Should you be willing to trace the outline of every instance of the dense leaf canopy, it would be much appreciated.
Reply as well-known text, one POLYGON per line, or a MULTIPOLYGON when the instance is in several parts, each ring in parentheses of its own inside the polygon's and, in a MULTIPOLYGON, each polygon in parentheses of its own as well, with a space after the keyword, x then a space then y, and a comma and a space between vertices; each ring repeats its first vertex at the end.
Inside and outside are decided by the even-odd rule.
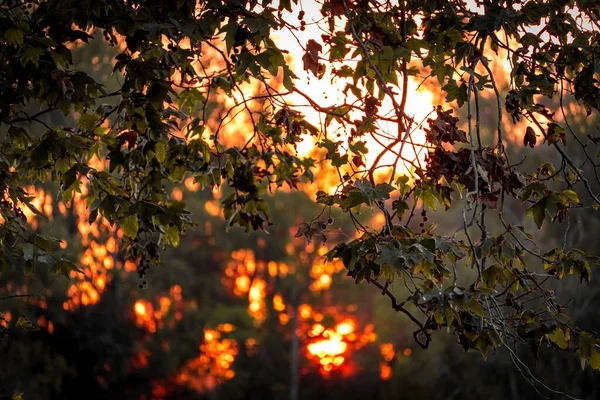
POLYGON ((355 238, 338 244, 326 257, 342 260, 350 277, 373 285, 391 300, 392 307, 415 323, 414 339, 424 348, 430 344, 432 332, 442 328, 455 335, 465 350, 487 351, 502 346, 512 352, 512 343, 528 343, 534 352, 542 345, 578 353, 582 362, 600 370, 600 342, 597 334, 575 327, 549 287, 550 281, 572 275, 588 283, 599 258, 565 243, 546 249, 528 229, 566 221, 574 208, 594 212, 599 208, 598 136, 582 136, 569 122, 571 110, 566 103, 582 107, 591 120, 600 109, 600 5, 594 0, 517 0, 468 2, 443 0, 403 1, 332 0, 317 4, 322 14, 310 23, 300 1, 96 0, 6 1, 0 3, 0 108, 1 262, 8 265, 15 257, 69 276, 78 266, 64 257, 55 239, 30 232, 22 210, 35 208, 24 184, 55 181, 66 204, 86 184, 91 222, 101 217, 121 227, 127 256, 136 262, 141 276, 153 265, 159 264, 164 246, 176 246, 192 221, 184 203, 170 198, 168 187, 190 177, 202 187, 226 187, 222 205, 228 225, 256 231, 276 222, 263 198, 277 188, 299 188, 321 174, 336 178, 335 185, 319 187, 315 198, 324 212, 299 225, 297 237, 325 242, 331 233, 330 209, 339 208, 355 223, 355 238), (117 48, 114 65, 115 88, 110 90, 88 74, 73 68, 72 50, 104 39, 117 48), (291 56, 300 58, 314 85, 326 84, 337 90, 336 99, 324 105, 299 86, 300 71, 290 69, 291 56), (417 120, 408 109, 414 94, 414 81, 439 94, 439 102, 423 120, 417 120), (457 216, 451 234, 441 234, 438 227, 428 224, 428 213, 438 208, 457 216), (515 159, 524 146, 548 159, 539 166, 515 159), (367 210, 383 214, 380 226, 366 226, 361 216, 367 210), (298 42, 303 54, 290 54, 279 35, 298 42), (302 40, 307 25, 319 25, 321 35, 302 40), (484 118, 481 103, 492 98, 495 110, 484 118), (411 293, 401 299, 394 294, 392 282, 411 293), (302 141, 316 144, 312 153, 301 150, 302 141), (231 127, 230 121, 240 114, 247 123, 231 127), (536 224, 521 223, 522 211, 536 224), (53 118, 60 113, 72 119, 53 118))

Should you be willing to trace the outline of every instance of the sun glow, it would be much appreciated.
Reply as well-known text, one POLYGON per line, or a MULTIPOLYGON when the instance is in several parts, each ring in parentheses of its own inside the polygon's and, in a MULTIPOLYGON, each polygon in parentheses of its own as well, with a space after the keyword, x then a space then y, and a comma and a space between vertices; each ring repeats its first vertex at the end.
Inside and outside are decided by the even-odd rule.
MULTIPOLYGON (((314 40, 322 44, 323 32, 328 30, 322 17, 319 2, 306 2, 303 6, 307 23, 304 30, 292 33, 282 29, 275 37, 275 42, 289 51, 286 60, 298 78, 294 83, 297 90, 285 100, 292 106, 296 105, 310 123, 321 128, 328 137, 339 140, 346 140, 350 133, 347 129, 335 123, 324 129, 323 122, 326 116, 309 105, 306 96, 324 109, 341 104, 351 104, 360 101, 347 90, 347 85, 354 85, 352 78, 336 78, 331 71, 340 68, 346 63, 354 63, 357 59, 340 62, 331 62, 323 77, 318 79, 305 69, 302 58, 296 55, 305 53, 303 47, 310 40, 314 40)), ((414 131, 410 135, 402 134, 408 143, 405 145, 399 144, 393 148, 406 160, 412 160, 412 164, 398 160, 396 155, 389 151, 379 162, 378 165, 397 165, 396 173, 406 173, 415 166, 423 162, 426 152, 421 146, 425 141, 424 131, 415 127, 426 118, 433 109, 435 102, 432 92, 424 88, 419 89, 417 81, 411 78, 408 83, 405 113, 414 119, 414 131)), ((368 150, 365 162, 367 166, 373 165, 377 156, 390 141, 382 141, 366 134, 361 140, 365 140, 368 150)), ((394 116, 394 102, 401 103, 402 93, 394 93, 394 101, 387 95, 379 106, 379 114, 388 117, 394 116)), ((376 124, 380 131, 392 139, 399 136, 398 124, 379 119, 376 124)), ((336 179, 331 180, 331 174, 318 175, 316 186, 321 190, 330 190, 337 185, 336 179)), ((297 147, 301 155, 315 155, 315 140, 307 139, 297 147)), ((360 120, 365 116, 359 111, 350 111, 348 115, 352 120, 360 120)), ((376 174, 388 176, 392 169, 389 167, 378 170, 376 174)), ((335 24, 341 24, 342 20, 336 20, 335 24)))
MULTIPOLYGON (((351 318, 346 317, 341 319, 333 328, 326 328, 320 323, 314 323, 308 330, 306 339, 307 343, 306 347, 307 357, 317 363, 320 372, 325 375, 338 370, 351 358, 352 351, 357 350, 371 343, 376 340, 377 336, 373 331, 373 326, 369 324, 361 331, 357 330, 357 322, 351 318)), ((353 370, 349 364, 342 372, 346 374, 351 374, 353 370)))
MULTIPOLYGON (((358 323, 353 313, 322 305, 301 304, 296 308, 284 292, 275 292, 274 281, 295 274, 297 266, 281 262, 257 260, 253 250, 242 249, 232 252, 222 278, 222 283, 231 294, 247 301, 248 313, 257 326, 262 326, 271 310, 275 312, 280 325, 289 328, 294 317, 298 318, 298 330, 293 333, 300 337, 304 355, 319 372, 326 376, 335 371, 352 372, 353 352, 376 341, 377 337, 372 324, 358 323)), ((42 189, 31 187, 34 206, 51 219, 55 208, 61 216, 74 215, 78 237, 84 249, 78 263, 84 274, 73 273, 63 308, 69 311, 98 303, 118 270, 133 272, 137 269, 135 262, 129 259, 123 263, 117 256, 124 233, 101 218, 89 224, 88 188, 85 181, 70 203, 53 202, 53 198, 42 189)), ((221 383, 235 377, 234 364, 239 351, 238 342, 231 335, 237 330, 233 324, 225 322, 198 332, 199 356, 186 363, 178 372, 175 381, 199 392, 211 390, 221 383)), ((170 291, 154 298, 138 299, 127 310, 144 338, 140 343, 141 348, 159 329, 175 327, 182 319, 184 307, 193 305, 183 299, 181 286, 173 285, 170 291)), ((304 71, 301 59, 292 55, 304 52, 296 40, 282 32, 276 41, 289 51, 288 61, 298 76, 297 88, 325 108, 356 99, 351 96, 343 99, 341 94, 348 81, 334 78, 328 73, 319 81, 304 71)), ((287 249, 290 256, 298 256, 300 263, 308 268, 309 292, 316 297, 331 288, 334 281, 334 275, 344 269, 342 262, 324 263, 321 256, 328 248, 311 245, 298 251, 293 245, 287 249)), ((205 132, 207 138, 220 126, 219 140, 228 145, 243 146, 249 137, 253 123, 250 115, 241 112, 223 122, 217 112, 209 117, 205 132)), ((409 81, 407 111, 418 122, 431 110, 434 99, 429 91, 417 90, 415 82, 409 81)), ((331 191, 340 183, 336 174, 331 174, 331 168, 325 163, 318 166, 316 182, 300 188, 313 196, 317 189, 331 191)), ((296 92, 286 98, 287 103, 303 112, 307 120, 316 126, 323 127, 323 114, 303 105, 307 99, 296 92)), ((219 97, 225 109, 232 108, 248 97, 261 93, 262 87, 243 84, 240 93, 219 97)), ((181 186, 171 189, 171 200, 182 201, 188 192, 197 192, 199 187, 192 177, 187 177, 181 186)), ((369 151, 365 161, 369 166, 384 147, 371 137, 365 137, 369 151)), ((146 368, 152 353, 146 348, 142 348, 131 361, 132 368, 146 368)), ((216 191, 213 199, 204 203, 205 211, 212 216, 222 216, 220 205, 220 191, 216 191)), ((315 138, 307 138, 298 148, 298 153, 305 156, 323 153, 315 145, 315 138)), ((342 142, 350 135, 341 125, 333 123, 325 134, 342 142)), ((310 25, 298 36, 302 43, 321 35, 318 24, 310 25)), ((422 161, 424 155, 411 146, 397 147, 403 157, 422 161)), ((406 164, 398 162, 395 155, 390 154, 379 161, 383 165, 398 165, 396 173, 407 172, 406 164)), ((213 50, 207 49, 203 57, 212 58, 208 67, 217 70, 223 67, 213 50)), ((243 342, 249 355, 254 353, 260 344, 257 338, 246 338, 243 342)), ((381 120, 378 129, 391 135, 397 135, 397 126, 381 120)), ((390 115, 393 109, 392 100, 386 97, 380 106, 380 113, 390 115)), ((308 19, 319 17, 316 2, 308 2, 306 11, 308 19)), ((26 219, 33 229, 37 229, 39 222, 34 212, 26 210, 26 219)), ((55 325, 41 316, 37 324, 52 333, 55 325)), ((394 347, 380 351, 386 364, 393 359, 394 347)), ((410 140, 418 144, 425 140, 422 131, 416 129, 410 140)), ((98 170, 104 170, 104 164, 95 158, 90 165, 98 170)), ((254 102, 249 107, 254 111, 261 111, 264 103, 254 102)), ((381 379, 390 379, 391 368, 385 372, 382 364, 381 379)), ((10 323, 10 313, 4 313, 3 325, 10 323)), ((213 226, 207 221, 205 231, 209 237, 213 226)), ((161 393, 162 386, 157 382, 152 392, 161 393)), ((350 117, 360 119, 362 115, 350 113, 350 117)), ((390 167, 379 174, 390 174, 390 167)))

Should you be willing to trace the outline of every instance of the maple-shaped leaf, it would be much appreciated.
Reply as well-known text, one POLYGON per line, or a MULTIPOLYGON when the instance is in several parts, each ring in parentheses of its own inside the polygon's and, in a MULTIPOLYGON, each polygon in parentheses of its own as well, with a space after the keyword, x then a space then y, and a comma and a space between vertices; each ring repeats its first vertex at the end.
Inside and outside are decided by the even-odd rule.
POLYGON ((325 222, 317 220, 310 223, 303 222, 299 225, 297 233, 293 236, 296 238, 301 237, 305 237, 305 238, 309 244, 312 241, 313 237, 320 239, 324 244, 327 240, 326 230, 327 226, 325 222))
POLYGON ((548 145, 556 143, 560 140, 566 147, 566 132, 562 127, 555 123, 550 123, 548 126, 548 131, 546 137, 548 145))
POLYGON ((316 77, 320 77, 319 71, 320 69, 319 57, 319 53, 322 51, 322 47, 319 43, 312 39, 310 39, 307 44, 306 48, 306 52, 302 58, 304 65, 304 70, 308 70, 312 72, 316 77))
POLYGON ((378 183, 374 188, 369 181, 365 179, 360 179, 355 182, 354 186, 368 199, 369 204, 376 200, 385 200, 390 198, 390 194, 394 189, 394 187, 386 183, 378 183))
POLYGON ((452 110, 443 111, 439 106, 436 111, 438 116, 435 120, 430 118, 427 121, 430 127, 426 129, 426 137, 429 142, 434 144, 438 144, 445 142, 452 144, 459 142, 467 143, 466 132, 458 128, 459 118, 452 116, 452 110))
POLYGON ((395 268, 403 268, 407 266, 409 259, 407 254, 401 247, 397 247, 390 243, 389 243, 381 248, 381 251, 374 262, 380 265, 388 265, 395 268))

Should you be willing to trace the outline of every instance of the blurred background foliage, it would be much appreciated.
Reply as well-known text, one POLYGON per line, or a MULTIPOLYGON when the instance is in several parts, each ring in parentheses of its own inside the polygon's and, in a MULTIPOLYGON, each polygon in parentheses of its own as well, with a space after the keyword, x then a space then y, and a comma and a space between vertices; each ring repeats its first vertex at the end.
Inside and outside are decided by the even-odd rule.
MULTIPOLYGON (((102 221, 89 226, 84 201, 80 195, 68 206, 58 200, 54 186, 30 188, 46 218, 27 216, 33 228, 65 239, 64 250, 79 262, 86 278, 54 276, 28 270, 25 262, 1 273, 0 309, 5 327, 15 327, 23 314, 37 325, 34 331, 10 329, 0 342, 0 394, 8 398, 19 392, 27 399, 289 399, 297 396, 301 399, 528 399, 542 395, 561 398, 524 379, 520 370, 530 368, 541 381, 579 398, 597 399, 600 380, 589 368, 582 370, 576 357, 542 350, 537 360, 528 348, 514 349, 525 364, 515 364, 506 350, 488 354, 487 362, 478 354, 465 354, 453 338, 438 332, 430 349, 422 350, 413 343, 411 322, 395 313, 386 297, 368 285, 355 285, 339 264, 325 264, 322 256, 331 245, 293 238, 299 224, 319 214, 311 193, 282 191, 269 198, 275 224, 263 232, 248 234, 235 228, 228 232, 218 204, 226 193, 202 191, 190 180, 183 185, 172 188, 172 197, 188 203, 197 226, 183 237, 179 246, 164 255, 165 265, 151 270, 143 279, 137 276, 136 267, 118 255, 122 233, 102 221)), ((590 251, 597 250, 597 216, 574 210, 569 220, 559 225, 546 225, 541 233, 548 248, 564 242, 590 251)), ((596 278, 584 290, 574 278, 567 278, 557 290, 562 299, 572 299, 569 310, 583 329, 599 330, 600 291, 596 278)), ((114 51, 101 40, 96 40, 75 51, 76 67, 108 86, 120 77, 111 73, 114 51)), ((551 151, 533 151, 521 145, 522 133, 511 128, 514 142, 507 144, 512 158, 534 165, 553 160, 551 151)), ((332 215, 328 231, 337 241, 348 240, 353 229, 341 216, 332 215)), ((582 137, 595 132, 594 123, 568 103, 576 118, 571 123, 582 137)), ((451 212, 429 213, 427 224, 437 224, 441 233, 461 216, 451 212)), ((482 119, 494 119, 494 99, 482 98, 482 119)), ((368 208, 361 217, 366 221, 382 217, 368 208)), ((50 113, 53 124, 68 121, 50 113)))

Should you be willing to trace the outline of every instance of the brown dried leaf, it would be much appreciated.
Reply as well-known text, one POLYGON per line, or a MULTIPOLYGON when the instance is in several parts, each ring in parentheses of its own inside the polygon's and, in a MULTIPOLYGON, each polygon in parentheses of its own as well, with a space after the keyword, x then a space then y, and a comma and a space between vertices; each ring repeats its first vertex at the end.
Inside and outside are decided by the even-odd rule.
POLYGON ((488 193, 481 195, 481 200, 484 205, 491 209, 497 209, 498 205, 498 196, 488 193))
POLYGON ((373 96, 369 96, 369 97, 365 99, 365 109, 367 117, 371 117, 372 116, 377 112, 378 108, 378 103, 379 103, 378 99, 373 96))
POLYGON ((304 65, 304 70, 308 70, 312 72, 316 77, 319 77, 319 71, 320 67, 319 60, 319 54, 322 50, 322 47, 319 43, 312 39, 310 39, 307 44, 306 48, 306 52, 302 58, 304 65))
POLYGON ((309 223, 303 222, 299 225, 298 230, 294 237, 296 238, 304 236, 309 232, 310 228, 308 224, 309 223))
POLYGON ((357 168, 363 166, 361 167, 365 167, 366 166, 362 159, 362 157, 358 155, 356 155, 352 158, 352 162, 357 168))
POLYGON ((345 10, 343 2, 345 0, 331 0, 331 12, 333 16, 339 15, 343 15, 345 12, 345 10))
POLYGON ((524 146, 529 146, 532 148, 534 148, 537 141, 536 137, 535 132, 532 127, 528 126, 525 134, 523 144, 524 142, 524 146))

